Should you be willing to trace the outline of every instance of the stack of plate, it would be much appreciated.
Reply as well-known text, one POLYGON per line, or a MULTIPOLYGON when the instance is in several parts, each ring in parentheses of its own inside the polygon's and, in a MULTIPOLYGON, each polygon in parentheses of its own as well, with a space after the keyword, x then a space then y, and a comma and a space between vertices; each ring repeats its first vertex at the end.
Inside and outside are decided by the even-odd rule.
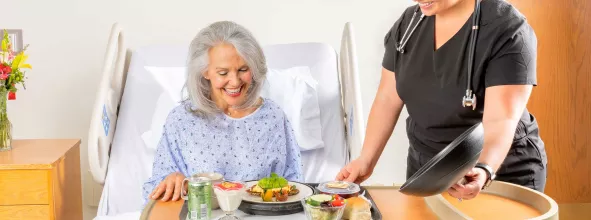
MULTIPOLYGON (((295 185, 299 192, 298 194, 288 197, 287 201, 281 202, 264 202, 260 196, 256 196, 248 194, 242 198, 243 200, 239 208, 242 212, 253 215, 273 216, 284 215, 288 215, 303 212, 303 208, 301 202, 301 200, 305 198, 314 194, 314 189, 310 186, 306 184, 294 182, 288 182, 289 186, 295 185)), ((250 181, 246 183, 247 187, 249 188, 257 184, 259 181, 250 181)))

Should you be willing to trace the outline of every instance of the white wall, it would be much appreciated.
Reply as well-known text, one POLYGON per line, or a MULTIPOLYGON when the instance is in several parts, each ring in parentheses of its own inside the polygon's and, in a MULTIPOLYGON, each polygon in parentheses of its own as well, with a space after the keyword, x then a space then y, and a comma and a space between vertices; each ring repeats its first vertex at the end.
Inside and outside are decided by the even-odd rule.
MULTIPOLYGON (((112 23, 119 22, 126 31, 128 44, 133 47, 151 44, 188 44, 199 29, 216 20, 233 20, 249 28, 263 44, 317 41, 331 43, 338 51, 343 24, 350 20, 355 26, 361 76, 362 94, 366 119, 378 85, 383 51, 383 37, 401 13, 413 1, 371 0, 301 0, 293 1, 271 0, 219 0, 213 1, 183 0, 54 0, 50 1, 34 0, 0 0, 3 9, 0 21, 0 28, 23 29, 25 44, 29 44, 30 61, 34 69, 28 72, 27 89, 17 94, 17 101, 9 101, 9 115, 14 125, 14 138, 82 138, 81 158, 83 174, 84 201, 85 205, 97 200, 100 194, 92 195, 92 180, 88 172, 85 144, 91 112, 107 39, 112 23)), ((369 182, 391 183, 404 181, 407 148, 408 144, 405 132, 404 120, 407 112, 403 112, 401 119, 369 182)), ((85 220, 95 216, 96 209, 85 206, 85 220)))

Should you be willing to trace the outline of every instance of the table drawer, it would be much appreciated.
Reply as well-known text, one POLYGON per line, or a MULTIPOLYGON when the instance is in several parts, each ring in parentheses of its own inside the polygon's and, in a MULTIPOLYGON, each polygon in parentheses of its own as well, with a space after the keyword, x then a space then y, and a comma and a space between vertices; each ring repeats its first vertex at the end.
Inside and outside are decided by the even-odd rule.
POLYGON ((49 211, 49 205, 20 205, 18 206, 0 206, 0 219, 5 220, 50 220, 49 211))
POLYGON ((49 170, 0 170, 0 205, 42 205, 49 204, 49 170))

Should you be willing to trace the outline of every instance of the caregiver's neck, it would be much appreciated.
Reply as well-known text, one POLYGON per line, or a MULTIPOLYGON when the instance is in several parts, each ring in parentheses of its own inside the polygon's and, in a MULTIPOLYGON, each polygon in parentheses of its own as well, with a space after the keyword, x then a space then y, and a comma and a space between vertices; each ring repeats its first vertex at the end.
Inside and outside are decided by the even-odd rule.
POLYGON ((455 23, 457 22, 463 24, 468 20, 474 11, 475 5, 475 0, 462 0, 455 5, 447 9, 436 14, 436 21, 444 23, 455 23))

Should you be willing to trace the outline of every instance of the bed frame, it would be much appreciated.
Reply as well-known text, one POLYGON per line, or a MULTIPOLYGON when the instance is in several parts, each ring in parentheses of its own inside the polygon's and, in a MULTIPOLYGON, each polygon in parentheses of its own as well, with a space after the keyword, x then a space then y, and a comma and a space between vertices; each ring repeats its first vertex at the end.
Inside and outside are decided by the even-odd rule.
MULTIPOLYGON (((103 186, 106 177, 110 154, 111 145, 116 128, 119 108, 125 85, 132 49, 127 47, 125 43, 125 35, 120 25, 115 23, 112 27, 104 60, 102 75, 96 97, 91 118, 87 144, 89 164, 93 179, 103 186)), ((338 66, 342 100, 342 108, 345 113, 342 126, 345 126, 348 155, 349 159, 360 151, 364 139, 365 129, 361 99, 358 68, 353 27, 351 23, 346 23, 342 35, 338 66)))

